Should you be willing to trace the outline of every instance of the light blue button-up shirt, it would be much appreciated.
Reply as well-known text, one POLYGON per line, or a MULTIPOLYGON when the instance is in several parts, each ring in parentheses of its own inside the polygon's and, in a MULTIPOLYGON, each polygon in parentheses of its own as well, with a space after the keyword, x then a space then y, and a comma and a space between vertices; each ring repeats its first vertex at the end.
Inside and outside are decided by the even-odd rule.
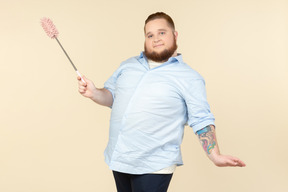
POLYGON ((104 87, 112 93, 114 101, 113 102, 110 123, 109 141, 105 153, 105 161, 112 170, 125 173, 136 174, 152 173, 174 164, 183 165, 180 146, 181 145, 184 131, 184 127, 186 123, 191 127, 195 133, 199 130, 210 124, 214 125, 214 117, 210 110, 206 97, 205 83, 200 74, 183 62, 181 55, 173 57, 158 67, 150 69, 145 56, 142 52, 139 56, 133 57, 121 63, 121 65, 105 83, 104 87))

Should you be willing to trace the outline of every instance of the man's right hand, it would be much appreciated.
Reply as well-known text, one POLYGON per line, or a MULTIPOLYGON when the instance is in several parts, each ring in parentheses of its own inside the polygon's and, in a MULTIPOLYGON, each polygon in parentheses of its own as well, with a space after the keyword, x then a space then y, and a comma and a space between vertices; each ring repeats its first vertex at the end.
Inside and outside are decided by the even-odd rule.
POLYGON ((77 77, 78 83, 78 89, 79 93, 85 97, 89 98, 95 102, 99 104, 104 106, 111 107, 113 103, 113 97, 110 91, 104 88, 100 89, 96 88, 93 82, 85 77, 86 76, 82 76, 82 77, 85 82, 82 81, 80 76, 77 77))
POLYGON ((97 91, 95 86, 93 82, 85 77, 86 76, 82 76, 82 77, 85 82, 82 81, 80 76, 77 76, 78 84, 78 89, 79 93, 85 97, 89 98, 93 100, 93 96, 96 94, 96 90, 97 91))

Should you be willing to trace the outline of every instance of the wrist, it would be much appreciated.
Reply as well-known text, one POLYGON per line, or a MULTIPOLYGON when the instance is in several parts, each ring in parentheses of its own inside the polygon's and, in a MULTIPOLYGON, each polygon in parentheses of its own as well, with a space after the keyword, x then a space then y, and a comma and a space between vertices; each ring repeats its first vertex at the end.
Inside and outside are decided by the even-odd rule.
POLYGON ((101 91, 97 88, 93 89, 91 92, 90 99, 95 102, 98 102, 99 100, 99 95, 101 91))

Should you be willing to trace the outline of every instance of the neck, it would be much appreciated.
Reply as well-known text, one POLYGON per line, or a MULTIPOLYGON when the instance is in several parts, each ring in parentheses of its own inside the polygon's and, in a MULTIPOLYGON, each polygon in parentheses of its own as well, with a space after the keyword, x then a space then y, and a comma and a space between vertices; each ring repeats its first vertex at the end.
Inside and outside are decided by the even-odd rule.
POLYGON ((175 50, 175 51, 171 57, 176 57, 177 55, 177 50, 175 50))

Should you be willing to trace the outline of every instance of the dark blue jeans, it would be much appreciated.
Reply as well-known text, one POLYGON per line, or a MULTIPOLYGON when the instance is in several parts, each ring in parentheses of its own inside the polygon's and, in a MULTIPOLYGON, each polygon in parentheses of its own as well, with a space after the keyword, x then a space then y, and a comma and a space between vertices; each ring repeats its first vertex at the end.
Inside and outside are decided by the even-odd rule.
POLYGON ((117 189, 117 192, 167 192, 167 190, 173 174, 149 174, 137 175, 122 173, 114 171, 113 172, 113 173, 117 189))

